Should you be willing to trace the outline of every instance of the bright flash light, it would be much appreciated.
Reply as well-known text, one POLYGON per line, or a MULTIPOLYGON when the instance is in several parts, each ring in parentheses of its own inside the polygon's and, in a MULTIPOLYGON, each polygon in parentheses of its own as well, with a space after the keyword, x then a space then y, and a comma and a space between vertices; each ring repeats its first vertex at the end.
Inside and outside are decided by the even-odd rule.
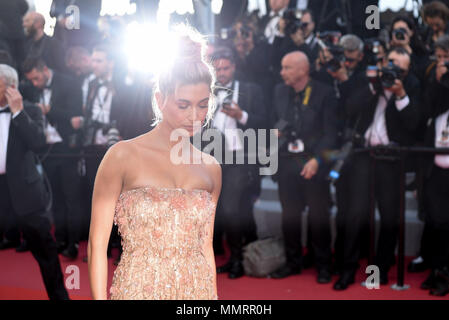
POLYGON ((176 56, 178 49, 175 37, 168 29, 158 25, 144 24, 140 24, 136 22, 132 22, 127 27, 125 45, 124 49, 128 59, 130 69, 139 72, 153 74, 157 74, 170 67, 176 56))
POLYGON ((220 14, 220 13, 222 9, 223 4, 223 0, 212 0, 211 4, 211 8, 212 12, 216 15, 220 14))

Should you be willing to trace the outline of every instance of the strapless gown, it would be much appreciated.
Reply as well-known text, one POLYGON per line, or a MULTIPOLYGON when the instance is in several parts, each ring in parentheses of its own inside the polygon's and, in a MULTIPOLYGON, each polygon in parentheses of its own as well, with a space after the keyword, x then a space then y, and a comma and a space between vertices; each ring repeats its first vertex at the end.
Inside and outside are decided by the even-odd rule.
POLYGON ((203 244, 209 232, 216 205, 208 191, 199 189, 187 190, 179 188, 143 187, 121 193, 115 210, 114 221, 122 238, 123 253, 119 264, 115 270, 110 291, 110 299, 136 299, 140 300, 153 299, 187 300, 192 299, 204 300, 209 299, 217 299, 213 282, 215 270, 208 263, 203 251, 203 244))

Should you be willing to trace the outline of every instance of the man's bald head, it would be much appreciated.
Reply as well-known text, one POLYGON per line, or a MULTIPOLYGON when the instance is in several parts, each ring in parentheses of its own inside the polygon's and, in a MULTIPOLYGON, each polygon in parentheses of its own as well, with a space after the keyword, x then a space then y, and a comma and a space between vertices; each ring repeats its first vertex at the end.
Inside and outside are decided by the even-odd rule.
POLYGON ((300 82, 304 79, 309 77, 310 65, 307 56, 303 52, 299 51, 296 51, 286 54, 282 60, 282 66, 281 75, 285 83, 290 86, 294 86, 294 84, 300 82))
POLYGON ((283 59, 285 59, 290 63, 298 67, 303 70, 307 70, 307 74, 309 72, 310 68, 310 66, 308 58, 303 52, 299 51, 295 51, 285 55, 283 59))
POLYGON ((24 16, 23 21, 23 27, 26 34, 32 36, 37 33, 35 32, 37 31, 43 31, 44 29, 45 23, 45 19, 43 15, 37 12, 29 12, 24 16))

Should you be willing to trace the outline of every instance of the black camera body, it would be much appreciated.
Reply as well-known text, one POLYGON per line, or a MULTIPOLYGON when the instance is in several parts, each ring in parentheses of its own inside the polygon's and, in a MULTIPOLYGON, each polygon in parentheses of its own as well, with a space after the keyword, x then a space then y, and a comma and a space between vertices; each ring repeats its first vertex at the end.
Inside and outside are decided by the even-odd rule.
POLYGON ((380 60, 378 57, 379 52, 379 48, 381 44, 379 40, 375 38, 373 38, 365 40, 364 49, 364 55, 366 58, 366 62, 368 66, 377 66, 377 65, 380 60))
POLYGON ((338 44, 341 34, 339 31, 326 31, 318 34, 318 39, 319 37, 319 42, 321 49, 328 49, 332 55, 332 59, 324 64, 323 67, 333 72, 338 71, 341 67, 341 63, 344 63, 345 59, 343 47, 338 44))
POLYGON ((382 86, 385 88, 391 88, 394 84, 396 79, 403 80, 404 76, 404 74, 403 70, 391 62, 390 62, 387 67, 382 68, 381 70, 382 74, 380 78, 382 86))
POLYGON ((292 142, 298 139, 299 133, 293 124, 289 123, 288 121, 284 119, 280 119, 274 126, 274 128, 279 130, 281 134, 280 139, 279 137, 278 149, 282 149, 287 143, 292 142))
POLYGON ((306 23, 301 22, 302 16, 302 12, 298 10, 294 9, 289 9, 284 12, 282 19, 283 18, 286 24, 285 29, 284 31, 287 36, 289 36, 295 33, 300 29, 304 29, 306 28, 308 24, 306 23))
POLYGON ((403 28, 396 28, 398 29, 394 29, 392 33, 394 37, 398 40, 405 40, 405 37, 407 33, 407 30, 403 28))

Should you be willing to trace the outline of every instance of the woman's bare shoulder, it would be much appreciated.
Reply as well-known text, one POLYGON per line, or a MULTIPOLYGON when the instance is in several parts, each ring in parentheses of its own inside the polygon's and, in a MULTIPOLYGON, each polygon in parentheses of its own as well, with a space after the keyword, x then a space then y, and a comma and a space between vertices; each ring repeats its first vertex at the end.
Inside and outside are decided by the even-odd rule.
POLYGON ((106 161, 110 164, 118 163, 122 165, 130 160, 130 155, 134 154, 136 150, 137 146, 135 141, 131 140, 123 140, 116 143, 108 149, 104 158, 104 161, 106 161))

